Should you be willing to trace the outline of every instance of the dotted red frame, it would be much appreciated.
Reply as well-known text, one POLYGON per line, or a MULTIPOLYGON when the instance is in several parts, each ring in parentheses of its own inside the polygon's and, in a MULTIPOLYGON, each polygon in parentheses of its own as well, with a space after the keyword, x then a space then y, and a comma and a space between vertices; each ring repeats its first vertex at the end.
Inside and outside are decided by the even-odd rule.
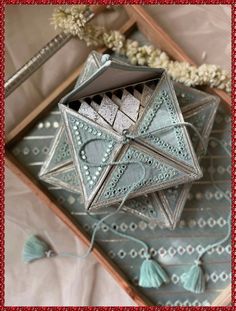
MULTIPOLYGON (((231 17, 232 19, 232 99, 232 173, 232 305, 229 307, 210 307, 217 310, 230 309, 234 310, 236 294, 236 251, 235 247, 236 241, 236 215, 235 211, 236 193, 236 183, 234 183, 234 178, 236 178, 236 165, 234 161, 236 153, 236 107, 235 103, 236 93, 236 69, 235 65, 236 59, 236 6, 235 1, 206 0, 204 1, 190 0, 168 1, 169 0, 155 1, 151 0, 141 1, 134 0, 128 1, 107 1, 103 0, 99 1, 84 1, 72 0, 68 1, 58 0, 7 0, 0 0, 0 308, 4 310, 9 309, 20 311, 23 310, 34 310, 39 309, 47 311, 56 310, 78 310, 82 309, 93 310, 97 310, 97 307, 35 307, 4 307, 4 277, 5 273, 4 250, 4 141, 5 137, 4 128, 4 71, 5 67, 4 46, 4 27, 5 5, 22 4, 28 5, 45 4, 100 4, 104 5, 113 4, 179 4, 203 4, 222 5, 224 4, 231 5, 232 13, 231 17)), ((115 309, 124 310, 128 309, 133 311, 138 309, 134 307, 100 307, 99 309, 113 310, 115 309)), ((145 310, 158 309, 169 310, 173 308, 169 307, 145 307, 145 310)), ((195 309, 202 310, 206 310, 206 307, 184 307, 185 310, 195 309)), ((177 311, 183 307, 176 307, 177 311)), ((139 307, 139 311, 144 308, 139 307)))

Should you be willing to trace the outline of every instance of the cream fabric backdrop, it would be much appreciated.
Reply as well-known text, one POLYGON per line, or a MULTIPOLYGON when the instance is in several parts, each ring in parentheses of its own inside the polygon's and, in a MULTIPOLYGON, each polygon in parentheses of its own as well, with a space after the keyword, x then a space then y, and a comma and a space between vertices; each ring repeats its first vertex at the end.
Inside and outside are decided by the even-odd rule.
MULTIPOLYGON (((86 260, 56 258, 52 260, 42 260, 30 265, 26 265, 21 262, 21 253, 24 241, 30 233, 38 233, 48 238, 57 251, 67 250, 77 253, 83 253, 85 248, 53 213, 37 199, 34 195, 13 173, 6 169, 6 250, 5 297, 7 306, 83 306, 120 305, 129 306, 134 304, 128 296, 115 282, 112 278, 96 261, 92 255, 86 260)), ((161 6, 145 6, 150 13, 188 53, 199 64, 203 62, 203 55, 206 54, 205 62, 218 64, 230 71, 231 10, 229 6, 192 6, 161 6)), ((23 119, 34 108, 85 59, 88 53, 88 49, 83 43, 76 40, 72 40, 6 100, 6 128, 7 132, 23 119)), ((56 34, 49 24, 49 20, 54 6, 7 6, 6 13, 6 79, 56 34)), ((123 13, 116 12, 98 18, 98 23, 108 26, 115 27, 123 22, 126 17, 123 13)))

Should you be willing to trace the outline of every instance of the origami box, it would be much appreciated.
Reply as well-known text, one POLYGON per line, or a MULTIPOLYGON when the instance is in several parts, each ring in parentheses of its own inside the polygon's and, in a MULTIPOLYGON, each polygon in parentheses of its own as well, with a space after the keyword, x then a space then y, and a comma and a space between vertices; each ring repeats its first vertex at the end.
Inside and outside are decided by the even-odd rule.
POLYGON ((73 91, 64 97, 59 104, 62 115, 62 125, 53 143, 50 154, 43 167, 40 174, 41 178, 49 182, 54 182, 59 179, 61 186, 69 185, 70 190, 81 192, 84 200, 85 208, 89 209, 107 206, 119 203, 128 193, 130 198, 172 187, 181 184, 188 183, 200 178, 202 174, 186 127, 182 125, 184 121, 173 86, 166 73, 163 69, 151 69, 146 67, 132 66, 120 60, 110 59, 107 55, 103 55, 93 52, 89 57, 83 72, 78 81, 73 91), (145 177, 140 179, 143 166, 145 170, 145 177), (129 136, 124 135, 124 130, 128 130, 129 136), (138 164, 142 162, 142 167, 138 164))

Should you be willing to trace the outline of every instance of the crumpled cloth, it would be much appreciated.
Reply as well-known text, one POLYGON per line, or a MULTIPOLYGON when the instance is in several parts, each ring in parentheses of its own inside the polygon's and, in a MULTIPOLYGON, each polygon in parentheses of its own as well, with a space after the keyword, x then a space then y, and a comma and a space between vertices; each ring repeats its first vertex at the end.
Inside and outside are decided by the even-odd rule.
MULTIPOLYGON (((29 265, 23 263, 21 259, 22 250, 25 239, 32 233, 36 233, 46 238, 57 251, 66 251, 81 254, 87 249, 58 218, 52 213, 50 209, 40 202, 28 187, 8 169, 6 169, 6 213, 5 306, 89 306, 116 305, 131 306, 135 304, 96 260, 92 254, 85 261, 73 258, 62 258, 44 259, 29 265)), ((230 71, 231 6, 205 5, 166 5, 154 5, 144 7, 198 64, 205 62, 217 64, 230 71)), ((45 98, 76 68, 84 61, 90 49, 78 40, 72 40, 64 47, 26 82, 6 99, 6 131, 9 132, 15 126, 45 98)), ((47 42, 56 34, 53 28, 49 24, 49 19, 55 6, 39 5, 26 6, 8 5, 6 9, 6 78, 22 65, 47 42)), ((120 12, 115 12, 111 14, 98 16, 97 23, 115 28, 125 20, 127 14, 120 12)))

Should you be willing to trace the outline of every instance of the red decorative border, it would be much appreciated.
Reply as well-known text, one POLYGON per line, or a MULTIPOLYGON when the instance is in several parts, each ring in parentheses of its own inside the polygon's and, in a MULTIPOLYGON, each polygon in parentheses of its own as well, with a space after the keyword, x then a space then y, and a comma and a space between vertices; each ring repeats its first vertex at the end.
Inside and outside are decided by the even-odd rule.
POLYGON ((159 4, 166 5, 173 4, 184 5, 190 4, 195 5, 193 4, 200 5, 208 4, 213 5, 233 5, 234 1, 230 0, 177 0, 179 1, 173 0, 161 0, 157 1, 153 0, 113 0, 115 1, 109 0, 111 1, 103 0, 85 0, 87 1, 79 0, 40 0, 4 0, 2 1, 6 4, 24 4, 28 5, 41 4, 55 4, 53 5, 60 4, 86 4, 90 5, 94 4, 109 5, 120 5, 151 4, 159 4))
MULTIPOLYGON (((172 1, 165 0, 157 1, 151 0, 141 1, 133 0, 129 1, 125 0, 111 1, 107 1, 103 0, 99 1, 94 1, 90 0, 86 1, 70 0, 68 1, 58 0, 0 0, 0 308, 4 308, 4 67, 4 28, 5 4, 13 5, 14 4, 25 4, 29 5, 50 4, 100 4, 104 5, 119 4, 199 4, 211 4, 218 5, 226 4, 231 5, 232 9, 232 90, 232 160, 232 307, 215 307, 214 309, 221 311, 223 309, 234 309, 236 297, 236 251, 235 247, 236 241, 236 215, 235 211, 236 205, 236 183, 234 183, 234 178, 236 178, 236 164, 234 164, 234 160, 236 153, 236 87, 236 69, 235 65, 236 57, 236 6, 232 0, 207 0, 203 1, 195 0, 186 0, 172 1)), ((22 310, 36 310, 35 307, 6 307, 3 309, 22 310)), ((39 307, 36 309, 51 311, 52 309, 59 310, 68 310, 68 308, 62 307, 57 307, 53 308, 49 307, 39 307)), ((82 310, 80 309, 94 310, 99 309, 94 307, 75 308, 70 307, 71 310, 82 310)), ((131 307, 116 307, 115 309, 124 310, 137 310, 137 308, 131 307)), ((108 307, 101 307, 100 310, 114 310, 114 308, 108 307)), ((160 307, 146 307, 145 310, 152 310, 160 307)), ((195 307, 199 310, 206 310, 206 307, 195 307)), ((170 307, 161 307, 164 310, 170 310, 170 307)), ((182 309, 181 307, 176 307, 177 310, 182 309)), ((185 308, 185 310, 190 310, 190 308, 185 308)))
POLYGON ((232 111, 232 167, 232 235, 231 239, 232 247, 232 302, 235 307, 236 300, 236 263, 236 251, 235 247, 236 241, 236 212, 235 214, 236 208, 236 182, 235 184, 236 172, 235 160, 236 150, 236 90, 235 86, 236 82, 236 68, 235 64, 236 58, 236 43, 235 45, 236 39, 236 6, 234 3, 232 6, 232 16, 231 14, 232 22, 232 35, 231 39, 232 43, 232 111))

